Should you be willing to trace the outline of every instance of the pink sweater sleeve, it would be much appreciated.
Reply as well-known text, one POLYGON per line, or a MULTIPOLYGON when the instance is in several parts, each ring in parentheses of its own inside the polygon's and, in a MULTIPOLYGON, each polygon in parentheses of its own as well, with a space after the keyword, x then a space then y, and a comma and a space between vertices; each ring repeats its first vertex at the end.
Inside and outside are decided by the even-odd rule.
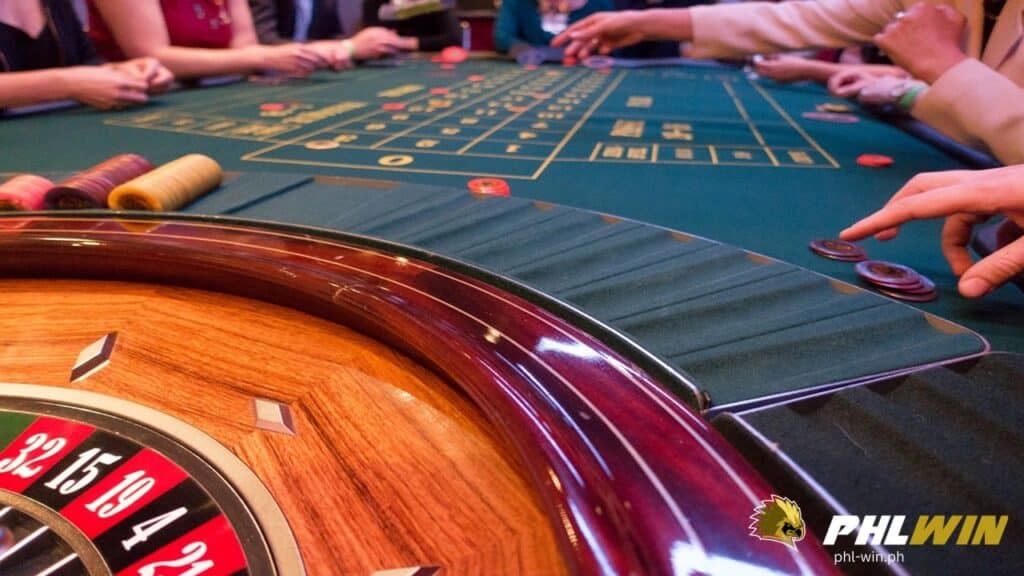
POLYGON ((912 110, 913 116, 927 123, 956 140, 979 149, 986 149, 1005 164, 1024 163, 1024 90, 1008 78, 975 59, 966 59, 947 71, 926 91, 917 100, 912 110))
POLYGON ((754 53, 766 53, 820 47, 833 47, 870 42, 873 35, 881 31, 896 13, 904 9, 904 2, 912 2, 916 0, 793 0, 779 3, 762 2, 701 6, 691 8, 694 40, 686 55, 696 58, 733 58, 754 53))

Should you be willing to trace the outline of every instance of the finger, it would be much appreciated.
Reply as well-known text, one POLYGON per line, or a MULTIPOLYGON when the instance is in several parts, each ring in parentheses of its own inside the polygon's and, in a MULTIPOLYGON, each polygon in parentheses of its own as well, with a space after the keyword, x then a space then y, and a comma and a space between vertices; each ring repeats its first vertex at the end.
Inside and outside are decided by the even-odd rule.
POLYGON ((954 274, 961 277, 974 262, 967 248, 970 242, 974 226, 985 219, 971 214, 954 214, 947 218, 942 229, 941 240, 942 251, 954 274))
POLYGON ((969 298, 980 297, 1024 272, 1024 238, 1020 238, 1014 242, 995 252, 980 261, 963 274, 959 283, 959 289, 962 295, 969 298))
POLYGON ((975 198, 972 189, 961 185, 955 185, 936 189, 898 199, 887 204, 881 209, 863 219, 841 232, 840 237, 846 240, 856 240, 900 225, 910 220, 925 219, 947 216, 961 212, 989 212, 984 207, 978 206, 979 199, 975 198))
POLYGON ((122 90, 124 89, 118 91, 117 96, 117 100, 119 104, 123 105, 140 104, 148 101, 148 97, 144 92, 140 92, 129 90, 122 90))
POLYGON ((915 195, 935 189, 942 188, 958 184, 971 176, 972 171, 966 170, 955 170, 951 171, 927 172, 917 174, 909 180, 887 201, 886 206, 906 197, 915 195))
POLYGON ((140 79, 126 76, 122 79, 118 85, 118 88, 123 91, 128 91, 140 93, 144 93, 148 88, 148 83, 140 79))

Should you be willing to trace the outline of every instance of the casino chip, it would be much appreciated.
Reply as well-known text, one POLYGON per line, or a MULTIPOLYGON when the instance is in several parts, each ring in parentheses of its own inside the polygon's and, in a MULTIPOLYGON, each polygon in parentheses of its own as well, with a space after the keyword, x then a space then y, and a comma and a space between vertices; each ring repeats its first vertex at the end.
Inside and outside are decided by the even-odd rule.
POLYGON ((510 196, 510 187, 506 181, 498 178, 477 178, 468 181, 468 188, 472 193, 480 195, 505 196, 510 196))
POLYGON ((339 143, 333 140, 312 140, 305 143, 304 145, 307 149, 316 150, 325 150, 332 149, 340 147, 339 143))
POLYGON ((848 104, 828 102, 829 103, 823 103, 816 106, 816 110, 821 112, 842 113, 848 113, 853 111, 853 108, 848 104))
POLYGON ((463 62, 468 58, 468 52, 463 48, 456 46, 450 46, 443 49, 440 54, 440 60, 445 63, 456 64, 463 62))
POLYGON ((218 163, 211 158, 200 154, 188 154, 170 162, 116 187, 110 192, 108 200, 109 207, 116 210, 132 210, 173 211, 186 205, 195 199, 219 186, 223 179, 223 172, 218 163))
POLYGON ((45 195, 53 186, 52 182, 42 177, 30 174, 21 174, 13 177, 0 185, 0 211, 26 211, 43 209, 45 195))
POLYGON ((879 168, 891 166, 894 162, 892 158, 888 156, 877 154, 861 154, 856 160, 857 164, 868 167, 879 168))
POLYGON ((609 69, 616 63, 613 57, 601 55, 593 55, 583 59, 583 65, 588 68, 593 69, 609 69))
POLYGON ((389 102, 382 104, 381 109, 387 111, 397 111, 404 110, 406 106, 404 103, 398 102, 389 102))
POLYGON ((474 74, 476 75, 471 75, 466 78, 470 82, 480 82, 484 80, 486 76, 478 74, 474 74))
POLYGON ((429 93, 432 95, 445 95, 449 93, 449 88, 441 87, 430 88, 429 93))
POLYGON ((133 154, 120 154, 74 175, 58 183, 47 192, 44 198, 44 207, 48 209, 91 209, 106 208, 108 204, 108 197, 115 188, 120 185, 153 170, 153 166, 146 158, 133 154))
POLYGON ((859 117, 852 114, 816 111, 808 111, 801 114, 803 118, 825 122, 846 124, 859 122, 859 117))
POLYGON ((855 244, 841 240, 827 239, 813 240, 809 245, 810 249, 817 254, 826 258, 840 261, 853 262, 859 262, 867 259, 867 255, 863 248, 855 244))
POLYGON ((872 285, 882 294, 901 300, 920 303, 935 300, 937 296, 936 286, 931 280, 909 267, 889 262, 869 260, 857 263, 856 268, 857 274, 865 281, 872 285))

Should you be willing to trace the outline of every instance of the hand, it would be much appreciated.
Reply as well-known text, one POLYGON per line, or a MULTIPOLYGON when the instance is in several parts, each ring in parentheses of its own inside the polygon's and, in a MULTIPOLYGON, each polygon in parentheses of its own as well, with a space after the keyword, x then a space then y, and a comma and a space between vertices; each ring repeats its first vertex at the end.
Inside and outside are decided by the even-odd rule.
POLYGON ((106 65, 111 68, 122 72, 147 84, 147 91, 152 94, 165 92, 171 85, 174 80, 174 74, 161 64, 159 60, 149 57, 144 57, 106 65))
POLYGON ((394 31, 380 27, 371 27, 361 30, 350 38, 354 47, 354 57, 358 60, 376 59, 394 54, 405 43, 394 31))
POLYGON ((399 43, 397 48, 403 51, 414 52, 419 50, 419 38, 415 37, 411 37, 399 36, 399 43))
POLYGON ((862 65, 858 66, 847 66, 842 70, 830 76, 827 83, 830 93, 834 96, 842 98, 850 98, 857 97, 864 88, 884 77, 892 77, 900 79, 905 79, 909 77, 904 70, 891 66, 862 65))
POLYGON ((879 106, 898 103, 905 93, 915 85, 920 85, 923 89, 925 85, 919 81, 907 78, 892 76, 875 77, 864 85, 857 96, 858 101, 865 104, 879 106))
POLYGON ((783 83, 795 82, 808 80, 824 82, 831 76, 833 71, 841 66, 835 63, 792 56, 768 56, 760 61, 755 61, 754 70, 761 76, 783 83))
POLYGON ((975 264, 967 250, 973 227, 995 214, 1004 214, 1019 227, 1024 227, 1024 190, 1020 186, 1024 173, 1024 164, 1008 167, 979 171, 950 171, 918 174, 902 187, 883 208, 843 231, 839 236, 845 240, 858 240, 873 234, 877 240, 889 240, 897 236, 900 225, 910 220, 942 217, 946 218, 941 241, 943 252, 954 273, 960 277, 959 292, 967 298, 980 297, 1024 271, 1024 237, 1018 238, 975 264))
POLYGON ((77 66, 64 69, 60 77, 65 87, 65 92, 70 98, 102 110, 125 107, 145 103, 148 99, 146 92, 148 87, 146 82, 114 68, 103 66, 77 66))
POLYGON ((328 67, 329 63, 324 57, 311 47, 296 43, 270 46, 266 45, 255 45, 245 48, 253 53, 256 59, 256 68, 276 72, 293 77, 303 77, 307 76, 317 69, 328 67))
POLYGON ((595 53, 606 54, 617 48, 634 44, 648 38, 648 34, 645 30, 646 19, 642 11, 621 11, 619 12, 603 12, 594 14, 574 23, 552 40, 551 45, 556 47, 565 46, 565 55, 581 59, 595 53))
POLYGON ((966 24, 966 19, 961 13, 946 5, 934 5, 922 2, 911 6, 902 17, 895 19, 886 26, 882 32, 874 36, 874 42, 898 65, 906 70, 913 76, 931 84, 950 68, 967 58, 959 46, 966 24))
POLYGON ((342 45, 342 42, 337 40, 324 40, 306 44, 309 48, 315 51, 326 61, 328 66, 333 70, 338 71, 349 68, 353 66, 353 62, 349 53, 342 45))

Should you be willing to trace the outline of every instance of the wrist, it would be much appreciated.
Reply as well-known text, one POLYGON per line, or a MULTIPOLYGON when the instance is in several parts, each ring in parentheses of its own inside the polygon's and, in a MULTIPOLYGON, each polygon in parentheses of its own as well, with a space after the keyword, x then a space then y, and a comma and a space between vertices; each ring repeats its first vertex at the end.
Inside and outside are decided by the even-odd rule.
POLYGON ((355 42, 351 39, 344 39, 340 41, 339 47, 342 55, 344 59, 350 60, 354 60, 356 57, 356 47, 355 42))
POLYGON ((908 68, 914 77, 920 79, 929 84, 933 84, 944 74, 950 69, 968 58, 961 52, 949 53, 951 54, 939 55, 929 59, 913 69, 908 68))
POLYGON ((909 113, 920 95, 926 90, 928 86, 925 82, 914 80, 907 80, 903 85, 894 90, 892 94, 898 107, 905 112, 909 113))
POLYGON ((685 42, 691 41, 693 36, 692 29, 692 20, 690 10, 685 8, 681 9, 666 9, 662 8, 637 12, 637 19, 634 27, 646 37, 652 39, 664 39, 685 42))
POLYGON ((46 82, 56 87, 56 99, 62 100, 75 99, 77 94, 76 87, 80 84, 74 79, 80 69, 80 65, 66 68, 53 68, 43 71, 47 75, 46 82))

